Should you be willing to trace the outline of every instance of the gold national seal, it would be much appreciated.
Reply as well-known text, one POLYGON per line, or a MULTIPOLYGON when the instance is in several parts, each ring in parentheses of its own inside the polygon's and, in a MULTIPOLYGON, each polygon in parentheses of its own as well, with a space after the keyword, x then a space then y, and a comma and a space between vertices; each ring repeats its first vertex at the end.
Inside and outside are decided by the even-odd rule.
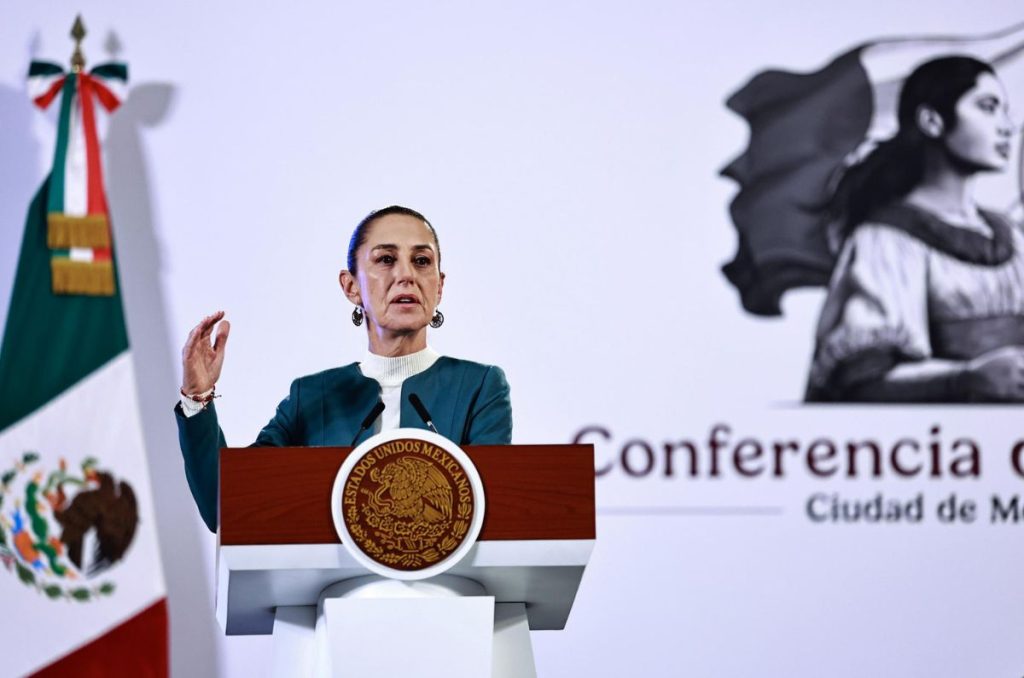
POLYGON ((402 438, 383 443, 371 449, 358 460, 344 480, 341 513, 346 528, 356 546, 370 559, 389 568, 406 571, 422 570, 447 558, 466 538, 476 510, 472 485, 460 461, 440 447, 424 440, 402 438))

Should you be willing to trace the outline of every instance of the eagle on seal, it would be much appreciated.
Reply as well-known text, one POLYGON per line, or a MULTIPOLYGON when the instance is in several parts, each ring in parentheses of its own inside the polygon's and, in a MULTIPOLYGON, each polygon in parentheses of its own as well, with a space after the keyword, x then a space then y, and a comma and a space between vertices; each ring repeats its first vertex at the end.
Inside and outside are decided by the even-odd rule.
POLYGON ((404 457, 381 468, 372 469, 370 479, 380 484, 367 503, 380 515, 390 515, 397 518, 434 523, 452 518, 453 492, 445 476, 434 466, 428 462, 410 457, 404 457))

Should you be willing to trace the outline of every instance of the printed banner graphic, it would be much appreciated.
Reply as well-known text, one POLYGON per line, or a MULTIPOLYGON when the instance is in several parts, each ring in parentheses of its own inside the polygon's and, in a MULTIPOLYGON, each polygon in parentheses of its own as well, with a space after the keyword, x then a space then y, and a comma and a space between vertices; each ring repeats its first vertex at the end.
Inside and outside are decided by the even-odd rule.
POLYGON ((1022 401, 1024 392, 1010 377, 1022 355, 1024 336, 1024 237, 1009 213, 1020 209, 1019 171, 1012 190, 1000 193, 994 206, 980 206, 974 189, 974 177, 1011 172, 1015 125, 1010 116, 1010 97, 1023 97, 1024 27, 1015 27, 988 37, 876 40, 841 54, 816 73, 804 74, 770 71, 759 74, 728 99, 727 106, 747 119, 752 132, 747 150, 721 172, 741 186, 729 209, 739 234, 739 252, 722 270, 737 289, 746 310, 757 315, 781 315, 780 296, 794 286, 828 286, 828 295, 820 314, 806 392, 806 401, 948 402, 1022 401), (969 370, 960 363, 975 361, 969 370))

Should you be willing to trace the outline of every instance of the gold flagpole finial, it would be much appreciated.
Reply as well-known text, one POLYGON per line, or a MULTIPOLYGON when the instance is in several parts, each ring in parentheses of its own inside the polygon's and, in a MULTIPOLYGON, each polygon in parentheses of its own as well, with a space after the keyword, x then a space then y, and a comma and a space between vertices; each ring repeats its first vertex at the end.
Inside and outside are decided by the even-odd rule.
POLYGON ((86 34, 86 31, 80 15, 77 15, 70 34, 75 41, 75 49, 71 58, 71 67, 73 72, 78 73, 85 69, 85 59, 81 49, 81 43, 86 34))

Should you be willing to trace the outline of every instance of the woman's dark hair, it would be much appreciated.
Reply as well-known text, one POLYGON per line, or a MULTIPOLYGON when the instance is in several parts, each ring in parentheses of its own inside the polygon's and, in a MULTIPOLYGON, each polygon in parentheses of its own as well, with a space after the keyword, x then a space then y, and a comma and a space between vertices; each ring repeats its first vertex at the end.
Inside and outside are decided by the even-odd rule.
POLYGON ((898 105, 898 131, 894 137, 879 144, 864 160, 848 169, 839 181, 828 208, 830 220, 838 222, 844 238, 857 225, 867 219, 878 207, 900 200, 921 182, 925 170, 925 147, 939 141, 928 137, 918 128, 917 115, 922 104, 932 109, 941 117, 945 135, 957 126, 956 104, 965 93, 975 86, 980 75, 995 72, 989 64, 967 56, 950 56, 929 61, 916 68, 903 84, 898 105))
POLYGON ((397 205, 393 205, 373 211, 361 220, 354 230, 349 243, 347 254, 347 268, 354 275, 357 271, 357 251, 367 239, 370 226, 377 220, 385 216, 396 214, 408 216, 421 220, 429 229, 434 239, 437 252, 437 262, 440 267, 441 251, 436 231, 431 223, 419 212, 407 207, 397 205))

